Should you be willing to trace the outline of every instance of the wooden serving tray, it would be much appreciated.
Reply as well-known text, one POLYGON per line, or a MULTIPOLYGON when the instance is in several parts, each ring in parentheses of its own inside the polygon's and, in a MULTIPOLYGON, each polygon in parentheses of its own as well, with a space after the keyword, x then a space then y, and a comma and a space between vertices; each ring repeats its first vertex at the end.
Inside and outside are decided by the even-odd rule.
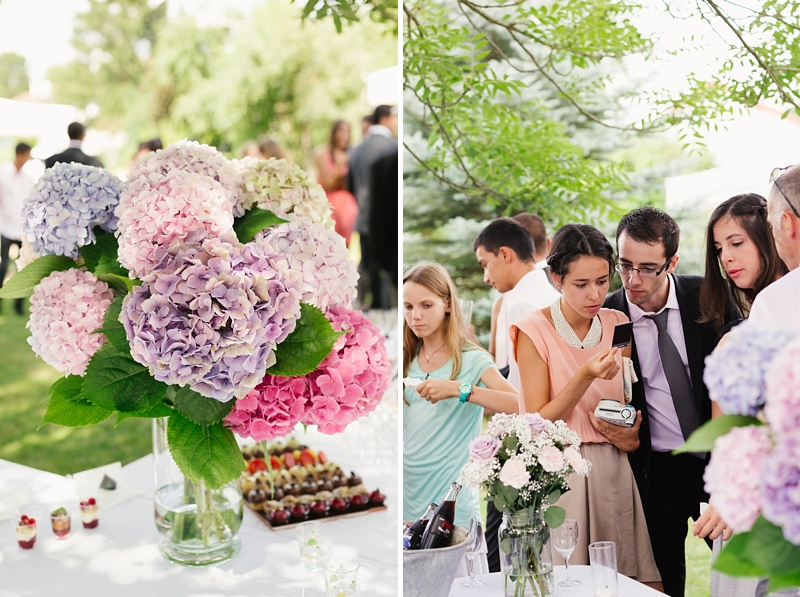
MULTIPOLYGON (((343 514, 330 514, 326 517, 313 519, 309 517, 308 521, 323 522, 355 517, 364 515, 388 509, 386 505, 373 507, 365 510, 353 512, 347 512, 343 514)), ((261 511, 255 510, 251 504, 245 498, 244 502, 251 511, 272 531, 279 531, 294 528, 303 523, 290 523, 274 526, 268 521, 265 514, 261 511)))

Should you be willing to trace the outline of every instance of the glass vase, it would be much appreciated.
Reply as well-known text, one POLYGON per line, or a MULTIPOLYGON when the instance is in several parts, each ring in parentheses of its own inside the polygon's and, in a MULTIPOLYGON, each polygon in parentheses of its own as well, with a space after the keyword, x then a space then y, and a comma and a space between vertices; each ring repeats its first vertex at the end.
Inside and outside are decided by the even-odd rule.
POLYGON ((159 549, 166 559, 185 566, 204 566, 222 563, 234 557, 241 549, 241 541, 237 535, 242 522, 243 512, 242 494, 238 480, 214 490, 207 488, 202 480, 198 483, 192 482, 183 475, 170 454, 167 442, 167 417, 153 421, 154 487, 155 523, 160 534, 159 549))
POLYGON ((503 521, 498 532, 498 542, 500 549, 500 565, 504 578, 504 596, 509 597, 549 597, 553 596, 554 579, 551 546, 549 529, 543 519, 541 512, 534 512, 527 509, 517 512, 504 512, 503 521))

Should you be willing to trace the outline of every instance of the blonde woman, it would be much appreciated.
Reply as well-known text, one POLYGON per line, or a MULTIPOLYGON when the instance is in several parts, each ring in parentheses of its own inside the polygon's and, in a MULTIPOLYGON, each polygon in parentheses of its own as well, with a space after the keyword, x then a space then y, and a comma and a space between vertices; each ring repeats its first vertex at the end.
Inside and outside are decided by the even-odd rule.
MULTIPOLYGON (((420 262, 407 271, 403 279, 403 305, 405 321, 403 328, 403 371, 406 379, 404 417, 404 493, 403 514, 404 520, 417 520, 431 502, 439 502, 445 495, 450 484, 458 479, 461 468, 468 461, 468 443, 480 434, 483 408, 487 407, 496 412, 516 413, 518 409, 518 398, 515 388, 502 377, 489 354, 470 340, 453 282, 444 266, 430 262, 420 262)), ((477 492, 464 486, 457 500, 455 524, 468 527, 471 516, 480 519, 480 510, 477 492)))

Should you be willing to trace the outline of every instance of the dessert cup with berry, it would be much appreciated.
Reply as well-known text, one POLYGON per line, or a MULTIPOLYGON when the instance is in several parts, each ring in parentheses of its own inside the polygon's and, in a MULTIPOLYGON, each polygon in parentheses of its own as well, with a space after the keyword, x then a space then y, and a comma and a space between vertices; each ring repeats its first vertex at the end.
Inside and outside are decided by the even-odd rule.
POLYGON ((53 531, 57 540, 65 539, 69 536, 71 528, 71 519, 68 512, 65 508, 61 507, 51 513, 51 522, 53 531))
POLYGON ((36 526, 36 522, 34 518, 30 518, 26 515, 22 515, 15 528, 16 537, 19 545, 22 549, 32 549, 36 540, 36 534, 37 530, 36 526))
POLYGON ((81 516, 83 527, 87 529, 92 529, 97 527, 99 523, 99 507, 97 506, 95 498, 91 497, 86 501, 80 502, 81 516))

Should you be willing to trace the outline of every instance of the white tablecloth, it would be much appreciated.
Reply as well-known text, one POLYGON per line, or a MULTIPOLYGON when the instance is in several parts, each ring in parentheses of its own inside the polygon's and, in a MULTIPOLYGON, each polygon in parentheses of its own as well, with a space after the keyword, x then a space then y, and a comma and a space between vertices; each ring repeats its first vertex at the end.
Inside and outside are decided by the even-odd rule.
MULTIPOLYGON (((153 597, 324 597, 322 574, 302 572, 294 530, 271 531, 247 508, 240 534, 243 549, 233 560, 215 567, 195 569, 178 566, 163 559, 157 547, 159 537, 154 522, 152 456, 147 456, 123 468, 124 481, 146 492, 101 513, 99 526, 91 531, 82 528, 72 481, 60 476, 0 460, 0 489, 27 493, 32 501, 20 511, 37 519, 38 535, 33 550, 19 549, 14 532, 15 520, 0 521, 0 597, 153 597), (72 512, 72 534, 67 540, 56 541, 50 527, 49 512, 62 504, 72 512)), ((396 405, 387 399, 372 416, 354 423, 340 436, 324 436, 313 430, 295 434, 300 442, 325 451, 330 459, 361 475, 370 491, 378 486, 387 497, 388 510, 326 523, 334 543, 358 550, 360 594, 370 597, 398 596, 400 501, 397 486, 398 459, 396 405)))
MULTIPOLYGON (((494 573, 475 577, 486 583, 481 587, 462 587, 461 584, 466 578, 458 578, 454 581, 449 597, 494 597, 503 595, 503 573, 494 573)), ((572 565, 570 569, 572 579, 581 581, 580 586, 567 588, 555 586, 554 591, 554 597, 593 597, 591 570, 590 566, 572 565)), ((620 597, 664 597, 664 594, 622 575, 618 575, 619 593, 620 597)), ((561 582, 565 577, 565 568, 561 566, 555 566, 555 582, 561 582)))

